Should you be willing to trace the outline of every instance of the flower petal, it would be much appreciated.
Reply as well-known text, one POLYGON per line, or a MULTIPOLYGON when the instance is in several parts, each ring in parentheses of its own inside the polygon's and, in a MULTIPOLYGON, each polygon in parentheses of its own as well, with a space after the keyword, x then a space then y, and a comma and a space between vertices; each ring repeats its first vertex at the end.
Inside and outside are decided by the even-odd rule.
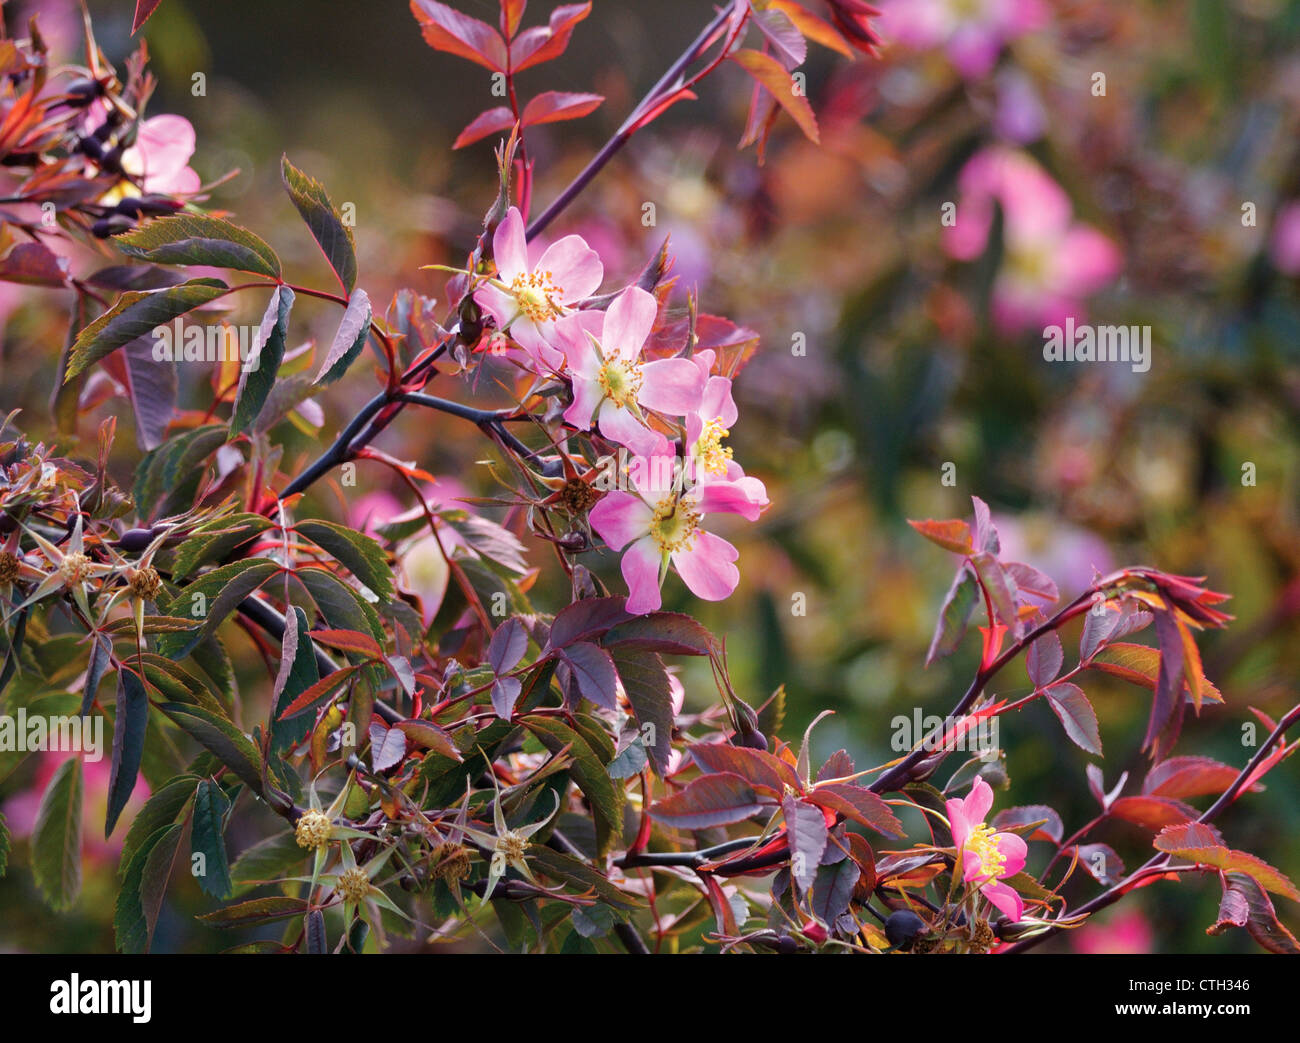
POLYGON ((658 544, 648 536, 633 544, 624 555, 621 564, 621 571, 630 591, 625 606, 627 612, 638 615, 658 610, 662 604, 659 583, 660 568, 662 557, 658 544))
POLYGON ((509 284, 519 275, 528 272, 527 247, 524 223, 519 210, 515 207, 510 207, 505 218, 500 223, 494 233, 493 240, 493 255, 501 281, 509 284))
POLYGON ((715 534, 700 530, 695 535, 695 541, 689 550, 673 551, 672 561, 686 585, 696 596, 709 601, 723 600, 732 594, 739 582, 739 570, 734 564, 739 552, 728 542, 715 534))
POLYGON ((688 359, 674 358, 654 361, 644 364, 641 369, 643 383, 638 393, 638 402, 645 407, 676 416, 684 416, 697 410, 704 390, 698 369, 688 359))
POLYGON ((597 253, 578 235, 569 235, 550 245, 539 259, 534 269, 538 272, 549 272, 553 283, 560 291, 560 301, 564 304, 572 304, 591 296, 603 280, 603 266, 597 253))
POLYGON ((1000 882, 996 882, 985 885, 980 892, 997 908, 1008 916, 1012 922, 1019 921, 1023 914, 1023 901, 1020 895, 1008 885, 1000 882))
POLYGON ((612 491, 605 495, 589 512, 590 524, 612 550, 619 551, 630 542, 647 535, 654 510, 638 496, 623 491, 612 491))
MULTIPOLYGON (((609 305, 600 336, 602 348, 607 357, 616 354, 628 360, 638 358, 642 347, 650 333, 657 313, 657 303, 650 293, 634 285, 625 290, 609 305)), ((688 363, 694 371, 694 364, 688 363)))

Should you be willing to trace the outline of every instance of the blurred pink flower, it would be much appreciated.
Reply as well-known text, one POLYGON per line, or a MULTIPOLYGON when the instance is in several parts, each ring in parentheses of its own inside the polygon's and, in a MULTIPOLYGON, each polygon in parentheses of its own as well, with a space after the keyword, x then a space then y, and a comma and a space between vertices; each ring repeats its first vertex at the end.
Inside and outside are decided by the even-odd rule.
POLYGON ((993 804, 993 790, 983 779, 977 777, 968 796, 946 801, 946 808, 955 845, 961 855, 964 882, 976 885, 983 895, 1014 922, 1019 920, 1023 913, 1023 901, 1017 892, 1001 881, 1020 872, 1026 862, 1027 848, 1025 841, 1014 833, 995 831, 984 822, 993 804))
POLYGON ((955 224, 944 228, 944 245, 950 255, 960 260, 973 260, 987 248, 996 202, 1003 212, 1004 263, 994 284, 992 306, 994 322, 1005 332, 1017 332, 1032 327, 1064 322, 1066 317, 1082 318, 1083 299, 1116 278, 1123 264, 1119 250, 1113 242, 1095 228, 1073 220, 1071 201, 1062 188, 1028 154, 996 145, 979 152, 968 161, 957 181, 961 192, 955 224))
POLYGON ((1090 921, 1083 926, 1068 933, 1074 952, 1091 955, 1149 954, 1152 948, 1153 936, 1149 922, 1140 909, 1131 907, 1104 922, 1090 921))
POLYGON ((1280 271, 1289 276, 1300 275, 1300 199, 1284 205, 1277 215, 1274 226, 1271 245, 1271 254, 1273 262, 1280 271))
POLYGON ((124 151, 121 163, 126 172, 140 179, 141 191, 174 197, 197 193, 201 185, 200 177, 188 164, 195 150, 196 134, 188 119, 177 115, 165 114, 146 119, 140 124, 135 144, 124 151))
POLYGON ((1093 532, 1068 523, 1058 517, 1045 515, 1022 515, 1018 516, 999 516, 996 520, 1003 560, 1024 562, 1047 574, 1057 583, 1063 596, 1068 597, 1080 593, 1089 587, 1098 572, 1105 574, 1117 567, 1112 554, 1104 540, 1093 532))
MULTIPOLYGON (((150 794, 150 788, 142 776, 137 777, 136 784, 111 837, 106 839, 104 833, 111 769, 111 760, 106 749, 98 761, 83 760, 82 850, 85 860, 96 864, 111 865, 116 863, 127 829, 150 794)), ((43 752, 32 755, 40 759, 32 785, 27 789, 16 793, 4 802, 3 814, 13 836, 23 838, 30 836, 34 829, 41 798, 58 768, 69 758, 83 755, 70 752, 43 752)))
POLYGON ((953 65, 966 79, 978 79, 992 70, 1005 44, 1043 25, 1048 11, 1041 0, 885 0, 880 3, 879 31, 883 38, 917 50, 943 47, 953 65))
POLYGON ((603 265, 599 257, 579 235, 569 235, 550 245, 533 264, 530 260, 524 222, 517 208, 512 206, 494 233, 492 250, 498 272, 494 279, 479 286, 473 298, 495 321, 498 329, 505 331, 539 364, 553 371, 563 365, 564 357, 554 339, 557 320, 571 313, 572 306, 590 296, 599 286, 604 276, 603 265))
POLYGON ((999 136, 1013 143, 1023 145, 1034 141, 1041 137, 1046 129, 1047 117, 1046 111, 1031 80, 1019 68, 1009 67, 999 72, 996 78, 997 97, 993 126, 999 136))

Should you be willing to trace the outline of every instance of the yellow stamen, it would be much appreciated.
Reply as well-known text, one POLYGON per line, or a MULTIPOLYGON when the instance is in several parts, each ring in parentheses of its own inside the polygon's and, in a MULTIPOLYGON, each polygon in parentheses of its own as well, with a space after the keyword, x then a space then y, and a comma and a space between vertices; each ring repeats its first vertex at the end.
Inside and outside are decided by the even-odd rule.
POLYGON ((974 828, 965 845, 967 851, 978 856, 981 864, 980 876, 996 879, 1001 879, 1005 865, 1005 857, 1000 851, 994 838, 995 834, 991 826, 982 823, 974 828))
POLYGON ((664 554, 682 550, 690 550, 697 535, 701 516, 689 499, 670 496, 658 503, 649 527, 650 533, 664 554))
POLYGON ((721 441, 729 435, 729 429, 725 428, 720 418, 716 418, 705 425, 697 443, 696 454, 702 467, 706 472, 720 476, 725 476, 729 462, 733 457, 732 448, 722 446, 721 441))
POLYGON ((522 313, 533 322, 542 322, 557 318, 565 314, 565 309, 560 302, 564 291, 553 283, 552 274, 548 271, 518 274, 511 283, 510 292, 514 297, 522 313))
POLYGON ((624 360, 617 355, 612 355, 605 362, 599 371, 598 378, 604 396, 619 406, 626 408, 637 404, 637 396, 642 384, 641 366, 633 360, 624 360))

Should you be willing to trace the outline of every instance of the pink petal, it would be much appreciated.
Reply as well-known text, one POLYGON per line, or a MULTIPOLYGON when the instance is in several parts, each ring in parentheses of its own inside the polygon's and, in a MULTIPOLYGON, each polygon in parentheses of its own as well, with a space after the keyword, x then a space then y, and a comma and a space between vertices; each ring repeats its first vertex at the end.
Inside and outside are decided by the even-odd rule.
POLYGON ((1122 256, 1114 241, 1090 226, 1075 224, 1062 240, 1057 255, 1058 289, 1065 294, 1079 296, 1090 294, 1106 285, 1118 275, 1122 266, 1122 256))
POLYGON ((563 413, 564 420, 579 430, 588 430, 591 426, 593 414, 603 395, 603 390, 596 380, 575 372, 572 378, 573 402, 563 413))
POLYGON ((519 312, 518 304, 513 296, 494 286, 482 285, 474 291, 474 301, 492 317, 499 329, 504 329, 515 317, 519 312))
POLYGON ((623 491, 613 491, 606 494, 590 511, 589 519, 593 528, 613 551, 619 551, 630 542, 647 535, 654 510, 638 496, 623 491))
POLYGON ((976 777, 965 803, 965 812, 972 823, 982 823, 991 809, 994 798, 992 789, 984 779, 976 777))
POLYGON ((494 232, 493 241, 493 253, 498 272, 498 277, 507 284, 512 283, 515 277, 528 271, 527 246, 523 220, 517 208, 511 207, 505 217, 494 232))
POLYGON ((717 419, 727 428, 731 428, 737 420, 738 412, 732 394, 732 382, 729 378, 714 376, 707 379, 699 410, 700 415, 710 420, 717 419))
POLYGON ((700 510, 705 514, 718 513, 728 513, 737 514, 749 521, 756 521, 769 502, 763 483, 755 477, 743 476, 737 481, 723 480, 703 481, 697 491, 700 510))
POLYGON ((692 413, 699 407, 703 387, 699 372, 689 359, 672 358, 649 362, 642 366, 642 385, 638 393, 638 402, 645 407, 673 415, 682 416, 692 413))
POLYGON ((971 823, 967 816, 965 799, 955 798, 945 802, 946 813, 949 820, 955 847, 963 849, 972 831, 971 823))
POLYGON ((1004 858, 1004 866, 1000 875, 1004 877, 1015 875, 1023 869, 1027 856, 1027 845, 1023 838, 1016 834, 1003 832, 995 834, 993 840, 999 852, 1004 858))
POLYGON ((603 329, 600 335, 602 349, 607 356, 617 354, 626 359, 636 359, 653 326, 657 311, 657 303, 650 293, 638 287, 629 287, 612 302, 605 314, 603 329))
POLYGON ((570 304, 578 302, 592 295, 603 279, 603 266, 599 257, 579 235, 568 235, 546 249, 535 267, 536 272, 549 272, 554 285, 560 289, 561 304, 570 304))
POLYGON ((981 889, 981 893, 997 908, 1008 916, 1013 923, 1020 920, 1023 914, 1023 901, 1020 895, 1009 886, 1000 882, 988 883, 981 889))
POLYGON ((140 124, 135 145, 144 161, 146 177, 167 180, 173 178, 185 169, 195 150, 196 136, 193 127, 187 119, 178 115, 166 114, 147 119, 140 124))
POLYGON ((620 406, 612 400, 606 399, 599 407, 597 425, 601 434, 609 440, 625 446, 640 455, 650 455, 658 443, 658 436, 637 419, 626 407, 620 406))
POLYGON ((728 542, 715 534, 702 530, 697 532, 691 549, 672 552, 672 561, 686 585, 696 596, 709 601, 718 601, 729 597, 739 583, 739 570, 734 564, 739 552, 728 542))
POLYGON ((626 611, 637 615, 658 610, 662 604, 659 583, 660 568, 662 557, 658 544, 651 537, 645 537, 632 545, 622 558, 621 571, 630 591, 625 606, 626 611))

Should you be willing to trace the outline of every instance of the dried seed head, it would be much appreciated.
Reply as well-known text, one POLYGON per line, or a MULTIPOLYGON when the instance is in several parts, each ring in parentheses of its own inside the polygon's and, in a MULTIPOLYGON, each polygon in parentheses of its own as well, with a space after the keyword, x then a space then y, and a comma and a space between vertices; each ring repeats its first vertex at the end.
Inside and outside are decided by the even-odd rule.
POLYGON ((463 879, 470 873, 471 859, 468 851, 461 845, 447 842, 440 845, 433 853, 433 873, 436 878, 445 880, 454 881, 463 879))
POLYGON ((153 600, 162 589, 162 584, 158 572, 151 566, 144 566, 137 569, 131 569, 126 573, 128 588, 133 596, 146 600, 153 600))
POLYGON ((20 559, 15 555, 7 551, 0 551, 0 585, 7 585, 12 583, 18 578, 21 565, 20 559))
POLYGON ((307 810, 298 821, 295 828, 295 838, 298 845, 305 848, 316 849, 323 847, 328 843, 332 826, 329 818, 322 812, 315 810, 307 810))
POLYGON ((336 891, 348 902, 358 902, 365 898, 369 892, 370 884, 367 874, 362 868, 355 866, 340 874, 336 891))

